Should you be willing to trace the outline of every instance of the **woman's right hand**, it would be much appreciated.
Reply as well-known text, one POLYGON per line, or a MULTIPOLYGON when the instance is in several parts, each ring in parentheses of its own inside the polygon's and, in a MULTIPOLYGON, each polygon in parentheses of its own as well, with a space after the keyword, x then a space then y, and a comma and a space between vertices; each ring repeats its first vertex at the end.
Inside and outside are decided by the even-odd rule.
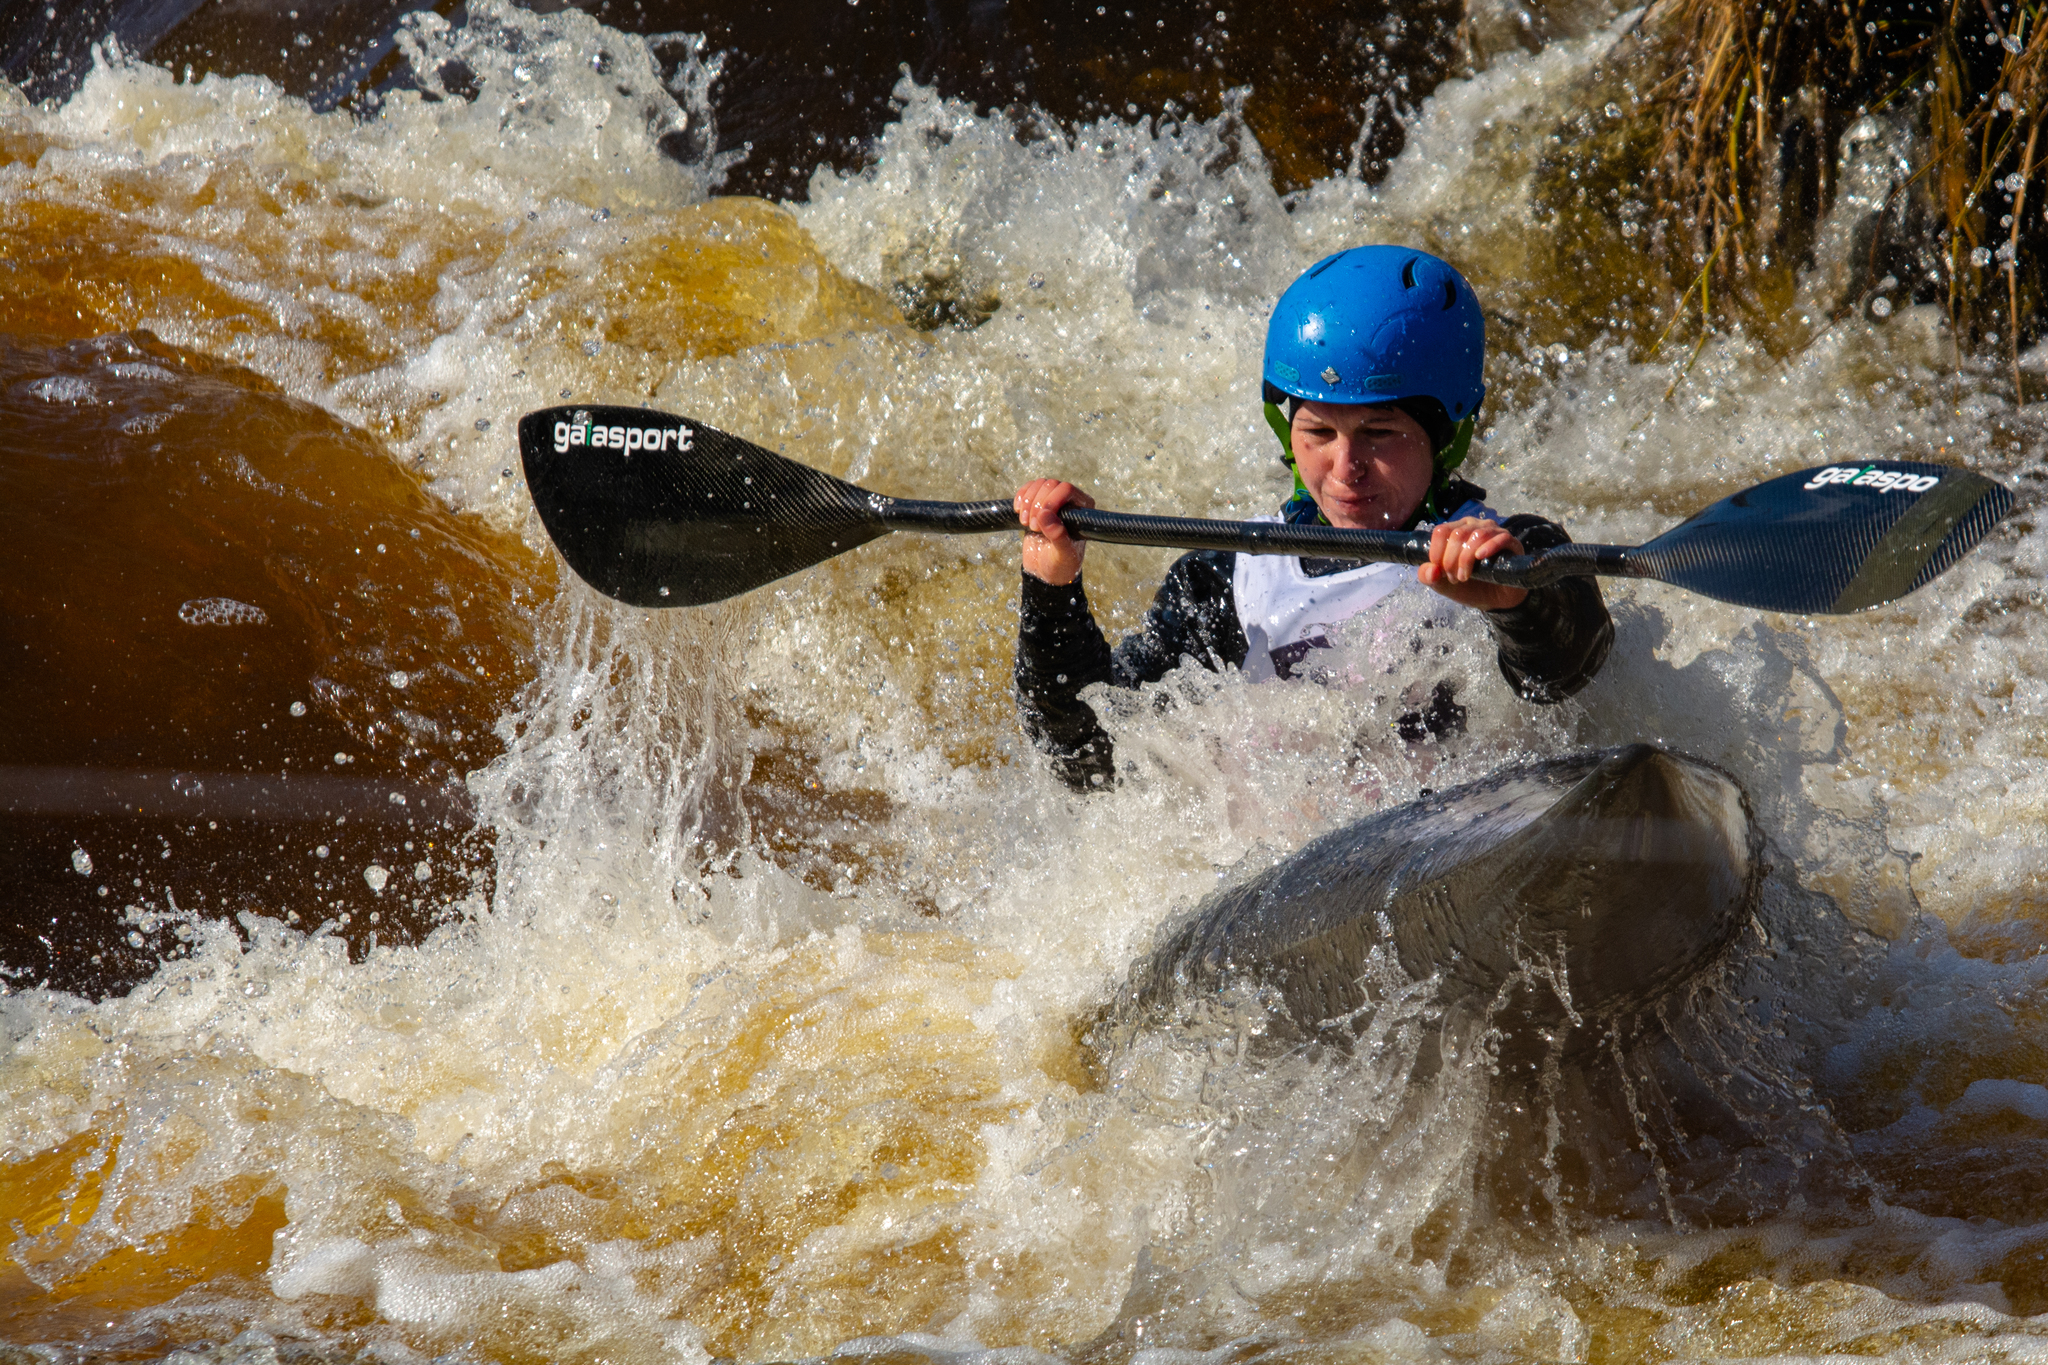
POLYGON ((1093 509, 1095 500, 1070 483, 1052 479, 1038 479, 1024 485, 1015 496, 1014 507, 1025 530, 1022 545, 1022 566, 1024 571, 1052 585, 1071 584, 1080 575, 1086 544, 1070 536, 1057 514, 1066 505, 1093 509))

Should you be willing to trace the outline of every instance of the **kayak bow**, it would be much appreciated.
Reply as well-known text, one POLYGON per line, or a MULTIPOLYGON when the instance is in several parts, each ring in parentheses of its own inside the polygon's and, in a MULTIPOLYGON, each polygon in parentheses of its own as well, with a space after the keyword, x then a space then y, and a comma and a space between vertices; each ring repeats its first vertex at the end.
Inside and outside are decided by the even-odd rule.
POLYGON ((1132 973, 1119 1010, 1160 1019, 1182 1004, 1239 985, 1269 988, 1284 1006, 1284 1033, 1345 1042, 1345 1023, 1370 1002, 1362 981, 1371 949, 1390 942, 1406 974, 1418 980, 1439 974, 1438 1002, 1452 1009, 1479 1009, 1507 1036, 1603 1019, 1641 1008, 1692 980, 1718 960, 1751 917, 1762 871, 1761 841, 1740 788, 1725 773, 1701 761, 1640 744, 1526 765, 1382 813, 1319 838, 1276 866, 1198 905, 1132 973))

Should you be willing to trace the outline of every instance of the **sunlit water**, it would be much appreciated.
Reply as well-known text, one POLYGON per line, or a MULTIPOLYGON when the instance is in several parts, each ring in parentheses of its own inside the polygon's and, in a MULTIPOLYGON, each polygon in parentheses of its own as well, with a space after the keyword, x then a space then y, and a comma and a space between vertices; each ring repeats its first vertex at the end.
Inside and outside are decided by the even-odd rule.
MULTIPOLYGON (((1010 542, 895 538, 726 606, 657 614, 618 607, 504 549, 497 586, 533 601, 528 676, 468 788, 496 844, 492 874, 419 943, 349 954, 326 906, 255 899, 238 924, 192 916, 186 950, 134 991, 95 1003, 21 985, 0 1000, 4 1336, 40 1357, 584 1360, 875 1358, 1390 1361, 1749 1357, 2034 1358, 2048 1346, 2048 1054, 2043 535, 2030 508, 1912 600, 1848 621, 1763 617, 1653 587, 1608 586, 1620 637, 1607 671, 1571 704, 1538 713, 1511 700, 1477 630, 1442 658, 1386 665, 1363 635, 1343 643, 1352 687, 1260 687, 1198 671, 1107 710, 1126 780, 1077 800, 1031 758, 1009 698, 1017 571, 1010 542), (1431 993, 1383 963, 1385 1005, 1355 1056, 1268 1055, 1227 1030, 1090 1041, 1091 1021, 1157 927, 1209 889, 1339 823, 1513 760, 1644 738, 1721 763, 1749 790, 1774 868, 1759 921, 1725 969, 1664 1012, 1523 1086, 1491 1075, 1483 1038, 1411 1078, 1431 993), (1450 675, 1472 713, 1466 738, 1411 749, 1390 728, 1413 689, 1450 675)), ((370 122, 311 113, 262 82, 104 66, 62 108, 0 111, 0 198, 10 329, 54 343, 136 331, 244 367, 378 440, 449 508, 542 550, 510 440, 520 413, 572 397, 683 411, 881 491, 979 498, 1058 472, 1120 508, 1241 516, 1270 509, 1287 489, 1257 408, 1256 365, 1268 303, 1307 262, 1359 240, 1414 241, 1455 258, 1492 306, 1497 363, 1474 475, 1499 507, 1543 509, 1589 540, 1636 541, 1736 487, 1786 469, 1864 455, 1955 460, 2031 490, 2044 419, 1955 356, 1931 310, 1829 324, 1817 302, 1789 352, 1736 337, 1651 354, 1634 312, 1546 324, 1559 299, 1597 296, 1530 197, 1538 161, 1610 30, 1442 86, 1383 184, 1327 181, 1282 204, 1241 126, 1100 123, 1048 142, 910 87, 870 174, 817 173, 804 205, 710 198, 715 167, 677 165, 654 140, 706 115, 701 71, 670 91, 646 45, 568 12, 546 20, 479 3, 469 29, 417 28, 419 61, 458 50, 482 89, 474 102, 395 98, 370 122), (975 330, 911 331, 887 293, 900 282, 999 308, 975 330)), ((1098 547, 1088 570, 1099 612, 1128 628, 1170 556, 1098 547)), ((116 345, 51 366, 35 399, 87 417, 136 359, 116 345)), ((365 905, 406 868, 340 868, 365 905)))

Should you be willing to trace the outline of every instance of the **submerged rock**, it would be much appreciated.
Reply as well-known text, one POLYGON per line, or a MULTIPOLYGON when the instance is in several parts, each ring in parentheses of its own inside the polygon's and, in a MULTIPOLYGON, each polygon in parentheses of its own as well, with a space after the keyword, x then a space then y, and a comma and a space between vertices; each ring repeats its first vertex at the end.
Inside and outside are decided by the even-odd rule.
POLYGON ((533 672, 533 608, 553 594, 553 568, 510 534, 447 508, 371 434, 283 393, 254 373, 134 331, 60 345, 0 335, 0 417, 7 433, 0 485, 11 513, 0 557, 0 614, 10 667, 0 671, 0 841, 9 851, 10 895, 0 919, 0 979, 94 996, 123 991, 192 942, 192 919, 255 912, 312 930, 325 923, 354 947, 414 940, 487 880, 492 858, 463 779, 503 751, 495 723, 533 672))

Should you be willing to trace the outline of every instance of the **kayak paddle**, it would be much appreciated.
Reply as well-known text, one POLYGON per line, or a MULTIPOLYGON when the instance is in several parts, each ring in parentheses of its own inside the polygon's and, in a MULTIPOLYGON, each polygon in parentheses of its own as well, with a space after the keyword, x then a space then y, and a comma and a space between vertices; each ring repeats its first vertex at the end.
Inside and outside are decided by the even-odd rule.
MULTIPOLYGON (((1009 499, 962 503, 901 499, 873 493, 697 422, 641 407, 556 407, 527 414, 518 427, 525 475, 543 523, 573 571, 602 593, 637 607, 689 606, 720 601, 816 564, 895 530, 964 534, 1022 530, 1009 499)), ((1722 499, 1643 546, 1570 543, 1531 555, 1495 557, 1473 570, 1479 580, 1526 588, 1589 575, 1653 580, 1736 605, 1795 614, 1849 614, 1903 597, 1949 568, 2012 509, 2012 494, 2000 484, 1960 468, 1928 463, 1876 460, 1798 470, 1722 499)), ((1427 561, 1429 534, 1127 514, 1069 506, 1060 519, 1079 538, 1113 543, 1420 564, 1427 561)))

